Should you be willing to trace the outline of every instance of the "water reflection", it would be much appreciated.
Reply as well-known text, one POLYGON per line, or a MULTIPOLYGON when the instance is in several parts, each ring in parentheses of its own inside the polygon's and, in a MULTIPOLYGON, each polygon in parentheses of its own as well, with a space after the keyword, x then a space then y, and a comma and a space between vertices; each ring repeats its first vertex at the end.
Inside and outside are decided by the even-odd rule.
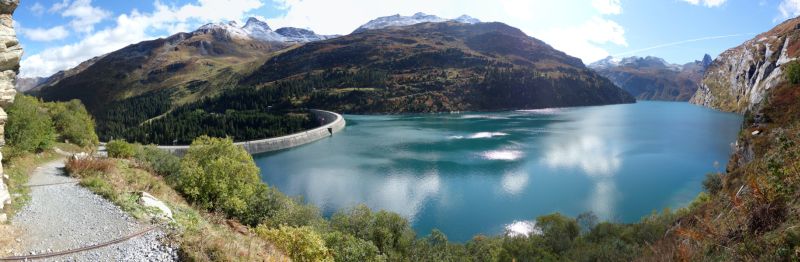
POLYGON ((314 176, 296 176, 290 179, 291 186, 305 192, 305 198, 329 211, 345 209, 363 203, 369 206, 393 211, 400 214, 413 222, 425 202, 439 194, 441 187, 441 178, 437 171, 432 170, 420 176, 407 173, 397 173, 388 175, 386 179, 376 179, 376 177, 354 174, 346 170, 320 170, 313 171, 314 176), (368 183, 373 187, 363 187, 358 185, 368 183))
POLYGON ((619 110, 612 108, 602 108, 606 110, 596 110, 578 118, 573 122, 553 124, 559 128, 569 128, 571 132, 553 134, 553 142, 548 148, 542 161, 552 169, 578 169, 593 182, 592 192, 586 202, 590 210, 603 219, 609 219, 614 217, 614 207, 618 195, 614 178, 619 171, 623 162, 622 155, 616 143, 621 142, 624 130, 617 130, 607 119, 620 119, 624 117, 619 110), (563 127, 558 125, 568 125, 563 127))
POLYGON ((493 160, 514 161, 519 159, 524 156, 524 152, 517 150, 511 150, 505 149, 503 150, 493 150, 484 152, 480 154, 482 158, 489 160, 493 160))
POLYGON ((713 170, 712 161, 725 162, 742 117, 720 113, 681 103, 643 103, 630 105, 471 114, 393 116, 347 116, 348 128, 330 138, 290 150, 255 156, 265 182, 292 196, 302 195, 309 202, 321 207, 325 215, 363 203, 375 210, 384 209, 396 212, 409 219, 420 235, 426 235, 434 228, 442 230, 451 240, 466 241, 476 234, 501 234, 506 231, 521 232, 535 230, 530 221, 541 215, 557 212, 572 216, 591 210, 604 219, 634 222, 653 211, 682 200, 675 195, 693 197, 698 193, 703 174, 713 170))
POLYGON ((569 139, 571 138, 559 139, 565 144, 560 144, 552 145, 546 154, 544 161, 550 168, 580 168, 586 174, 593 177, 610 177, 619 169, 622 163, 618 152, 608 145, 605 140, 593 135, 587 135, 577 139, 569 139))
POLYGON ((508 194, 512 195, 516 195, 520 193, 525 189, 528 184, 529 180, 529 175, 526 173, 522 173, 517 171, 513 172, 504 174, 501 180, 501 184, 504 191, 508 194))

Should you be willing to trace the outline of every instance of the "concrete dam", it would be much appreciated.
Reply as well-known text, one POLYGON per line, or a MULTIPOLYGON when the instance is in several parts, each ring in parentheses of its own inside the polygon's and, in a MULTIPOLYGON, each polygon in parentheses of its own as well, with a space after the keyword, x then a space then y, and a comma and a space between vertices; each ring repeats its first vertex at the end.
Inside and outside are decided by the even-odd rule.
MULTIPOLYGON (((256 154, 280 150, 294 147, 310 143, 325 138, 329 137, 345 128, 346 122, 343 116, 337 113, 321 110, 314 110, 310 110, 311 115, 317 119, 322 124, 319 127, 312 129, 284 136, 265 139, 239 142, 234 144, 243 147, 249 154, 256 154)), ((189 145, 182 145, 180 146, 157 146, 159 148, 180 156, 184 155, 189 149, 189 145)))

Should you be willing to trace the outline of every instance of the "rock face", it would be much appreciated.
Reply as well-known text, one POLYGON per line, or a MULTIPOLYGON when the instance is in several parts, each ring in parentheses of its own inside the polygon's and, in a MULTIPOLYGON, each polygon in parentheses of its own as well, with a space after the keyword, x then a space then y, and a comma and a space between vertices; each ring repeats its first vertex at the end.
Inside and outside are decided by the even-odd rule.
POLYGON ((749 109, 754 109, 760 105, 768 91, 784 82, 783 66, 797 58, 800 47, 798 40, 800 36, 800 19, 796 18, 786 21, 767 32, 759 35, 737 47, 727 50, 711 63, 699 88, 690 102, 699 105, 730 112, 744 113, 749 109))
MULTIPOLYGON (((3 109, 8 107, 13 102, 16 92, 14 89, 15 78, 19 68, 19 64, 22 54, 22 48, 19 44, 13 26, 12 14, 20 2, 17 0, 0 0, 0 147, 5 144, 4 137, 4 125, 7 119, 7 115, 3 109)), ((10 204, 11 198, 6 185, 7 181, 7 177, 3 175, 0 178, 0 223, 5 222, 6 217, 4 206, 10 204)), ((0 162, 0 174, 4 173, 0 162)), ((3 157, 0 153, 0 161, 3 157)))

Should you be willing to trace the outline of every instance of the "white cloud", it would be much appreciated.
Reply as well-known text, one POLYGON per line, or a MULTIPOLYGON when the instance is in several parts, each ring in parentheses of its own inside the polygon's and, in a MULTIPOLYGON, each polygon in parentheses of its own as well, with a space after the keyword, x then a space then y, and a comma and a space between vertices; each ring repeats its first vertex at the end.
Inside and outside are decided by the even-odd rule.
POLYGON ((17 31, 25 37, 33 41, 46 42, 64 39, 69 36, 68 30, 63 26, 58 26, 47 29, 43 28, 27 28, 21 27, 17 25, 17 31))
POLYGON ((727 0, 682 0, 693 5, 701 5, 701 4, 707 7, 718 7, 724 4, 727 0))
POLYGON ((794 17, 800 15, 800 0, 783 0, 779 5, 778 10, 779 8, 780 15, 779 20, 782 20, 794 17))
POLYGON ((601 59, 607 57, 610 53, 598 45, 614 44, 627 47, 628 45, 624 35, 625 31, 623 27, 615 22, 601 17, 593 17, 592 19, 578 26, 568 27, 556 27, 546 31, 540 35, 540 39, 569 54, 580 58, 587 64, 601 59))
POLYGON ((69 6, 69 0, 62 0, 61 2, 57 2, 52 5, 48 10, 48 12, 53 13, 59 12, 68 6, 69 6))
POLYGON ((113 26, 89 34, 81 40, 75 43, 63 46, 46 49, 38 53, 30 55, 21 62, 21 76, 48 76, 58 71, 73 67, 84 61, 96 56, 111 52, 131 44, 182 31, 186 31, 190 24, 201 23, 224 20, 239 20, 246 13, 261 6, 261 2, 257 0, 201 0, 196 3, 175 7, 165 5, 156 0, 155 5, 156 9, 151 13, 142 13, 135 10, 127 14, 120 15, 116 18, 113 26), (152 33, 157 31, 162 33, 152 33))
POLYGON ((41 3, 37 2, 35 3, 30 8, 30 10, 34 15, 39 16, 43 15, 45 11, 45 8, 41 3))
POLYGON ((611 14, 615 15, 620 14, 622 13, 622 9, 621 5, 620 0, 592 0, 592 6, 597 9, 597 10, 603 14, 611 14))
POLYGON ((65 9, 61 15, 64 17, 72 17, 70 24, 74 31, 78 32, 91 33, 94 29, 94 25, 108 18, 112 15, 109 11, 93 6, 92 5, 91 0, 75 0, 65 9))

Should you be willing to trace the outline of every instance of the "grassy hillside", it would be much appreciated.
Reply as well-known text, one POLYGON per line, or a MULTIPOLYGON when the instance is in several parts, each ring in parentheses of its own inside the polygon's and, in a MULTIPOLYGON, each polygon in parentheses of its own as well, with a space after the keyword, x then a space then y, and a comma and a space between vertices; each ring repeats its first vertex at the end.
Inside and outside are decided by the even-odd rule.
MULTIPOLYGON (((264 42, 250 39, 232 38, 223 32, 211 30, 181 33, 166 38, 138 43, 85 62, 79 66, 52 76, 35 94, 47 101, 66 101, 79 98, 97 121, 97 131, 103 140, 108 140, 112 137, 138 139, 140 135, 131 131, 139 130, 138 126, 185 104, 192 103, 217 94, 226 89, 234 88, 241 77, 247 75, 276 51, 291 47, 291 44, 276 42, 264 42)), ((143 142, 171 143, 176 138, 186 143, 197 135, 183 139, 180 127, 187 126, 211 125, 215 121, 227 122, 225 120, 193 121, 186 120, 184 124, 169 128, 170 135, 162 139, 142 139, 143 142)), ((291 128, 290 133, 298 130, 291 128)))

